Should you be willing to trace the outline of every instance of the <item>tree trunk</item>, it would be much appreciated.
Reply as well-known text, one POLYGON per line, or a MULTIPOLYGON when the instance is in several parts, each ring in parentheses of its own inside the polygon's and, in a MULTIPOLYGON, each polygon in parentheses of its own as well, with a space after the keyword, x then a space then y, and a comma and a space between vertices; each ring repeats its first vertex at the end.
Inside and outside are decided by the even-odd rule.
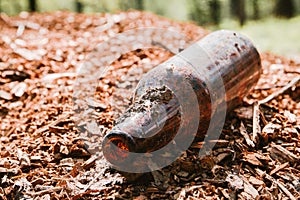
POLYGON ((239 17, 239 21, 241 26, 243 26, 245 23, 246 19, 245 4, 245 0, 240 0, 239 3, 239 14, 238 12, 239 17))
POLYGON ((143 0, 136 0, 135 3, 136 5, 136 9, 139 10, 144 10, 144 4, 143 0))
POLYGON ((238 9, 238 4, 239 0, 230 0, 230 12, 232 17, 237 17, 238 10, 239 8, 238 9))
POLYGON ((209 18, 206 14, 202 6, 204 1, 192 0, 190 0, 191 6, 192 4, 191 9, 189 15, 190 15, 190 19, 194 21, 199 25, 207 24, 209 20, 207 19, 209 18))
POLYGON ((241 26, 243 26, 245 23, 246 19, 245 4, 245 0, 231 0, 230 2, 231 12, 232 16, 237 17, 241 26))
POLYGON ((29 8, 30 12, 36 12, 37 10, 37 5, 36 0, 29 0, 28 4, 29 2, 29 8))
POLYGON ((84 5, 83 4, 80 0, 76 0, 75 3, 76 12, 81 13, 83 12, 84 5))
POLYGON ((295 8, 293 0, 277 0, 277 2, 275 8, 275 15, 281 17, 290 18, 294 16, 295 14, 295 8))
POLYGON ((220 2, 219 0, 211 0, 209 1, 210 13, 211 19, 214 24, 218 25, 220 22, 221 17, 220 2))
POLYGON ((253 19, 258 20, 260 17, 260 12, 258 2, 258 0, 253 0, 252 4, 253 8, 253 19))

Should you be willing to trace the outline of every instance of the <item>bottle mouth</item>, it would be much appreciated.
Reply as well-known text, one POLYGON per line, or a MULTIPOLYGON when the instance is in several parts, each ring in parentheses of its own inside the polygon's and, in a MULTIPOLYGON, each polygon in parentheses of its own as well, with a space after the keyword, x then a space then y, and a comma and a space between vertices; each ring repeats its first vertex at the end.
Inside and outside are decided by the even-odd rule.
POLYGON ((103 148, 103 153, 105 157, 109 162, 113 164, 117 164, 125 161, 129 156, 129 152, 135 151, 134 150, 135 143, 132 137, 128 133, 118 130, 113 130, 110 132, 105 136, 102 148, 103 148))

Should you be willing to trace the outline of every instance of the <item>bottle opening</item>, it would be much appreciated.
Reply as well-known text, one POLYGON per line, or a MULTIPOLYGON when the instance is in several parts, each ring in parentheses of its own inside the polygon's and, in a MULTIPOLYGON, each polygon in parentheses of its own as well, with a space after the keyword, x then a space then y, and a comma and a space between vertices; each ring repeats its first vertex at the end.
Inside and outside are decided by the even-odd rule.
POLYGON ((120 161, 120 159, 124 159, 128 157, 129 148, 128 146, 122 139, 118 138, 109 138, 109 140, 105 143, 104 148, 104 153, 106 157, 110 160, 115 161, 120 161))

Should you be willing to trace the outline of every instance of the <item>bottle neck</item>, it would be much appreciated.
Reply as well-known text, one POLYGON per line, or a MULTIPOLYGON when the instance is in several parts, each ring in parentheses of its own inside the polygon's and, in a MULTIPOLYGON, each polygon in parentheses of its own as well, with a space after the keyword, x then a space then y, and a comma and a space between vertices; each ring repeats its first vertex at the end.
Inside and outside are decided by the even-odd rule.
MULTIPOLYGON (((174 137, 176 133, 175 129, 179 127, 180 123, 180 106, 177 99, 169 88, 163 85, 162 87, 149 89, 136 101, 134 103, 118 120, 113 130, 106 135, 107 142, 111 142, 116 146, 126 151, 141 153, 154 151, 158 149, 171 141, 174 137), (158 138, 159 142, 156 142, 158 138), (172 136, 173 132, 174 136, 172 136)), ((120 154, 124 152, 121 150, 120 154)))

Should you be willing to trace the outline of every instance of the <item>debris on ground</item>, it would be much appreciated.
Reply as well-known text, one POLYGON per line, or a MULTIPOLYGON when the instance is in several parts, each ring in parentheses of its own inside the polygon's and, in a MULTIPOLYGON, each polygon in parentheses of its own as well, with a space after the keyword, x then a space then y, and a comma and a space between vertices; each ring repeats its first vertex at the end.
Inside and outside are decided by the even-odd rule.
MULTIPOLYGON (((14 18, 0 14, 0 117, 0 199, 118 199, 280 199, 300 199, 300 99, 299 62, 269 53, 261 53, 263 70, 258 84, 241 105, 228 115, 223 132, 210 154, 201 159, 188 152, 171 165, 151 174, 121 174, 110 167, 103 157, 99 144, 104 135, 112 128, 114 120, 127 108, 131 101, 131 96, 137 83, 143 74, 190 44, 206 35, 209 31, 190 23, 175 22, 149 13, 132 11, 113 14, 78 14, 66 12, 31 14, 24 12, 14 18), (95 91, 93 98, 89 98, 85 113, 78 115, 82 110, 80 99, 74 98, 74 87, 81 65, 88 59, 92 65, 100 64, 103 52, 114 53, 120 57, 107 66, 99 66, 101 78, 94 79, 95 91), (152 31, 146 39, 134 34, 132 38, 123 38, 125 44, 140 40, 148 42, 146 49, 139 48, 125 53, 111 45, 101 47, 102 43, 109 41, 121 33, 142 27, 151 27, 164 30, 172 30, 182 34, 186 40, 180 47, 180 40, 164 34, 160 35, 164 43, 156 41, 152 31), (99 51, 100 47, 107 51, 99 51)), ((200 143, 192 146, 196 149, 202 147, 200 143)))

